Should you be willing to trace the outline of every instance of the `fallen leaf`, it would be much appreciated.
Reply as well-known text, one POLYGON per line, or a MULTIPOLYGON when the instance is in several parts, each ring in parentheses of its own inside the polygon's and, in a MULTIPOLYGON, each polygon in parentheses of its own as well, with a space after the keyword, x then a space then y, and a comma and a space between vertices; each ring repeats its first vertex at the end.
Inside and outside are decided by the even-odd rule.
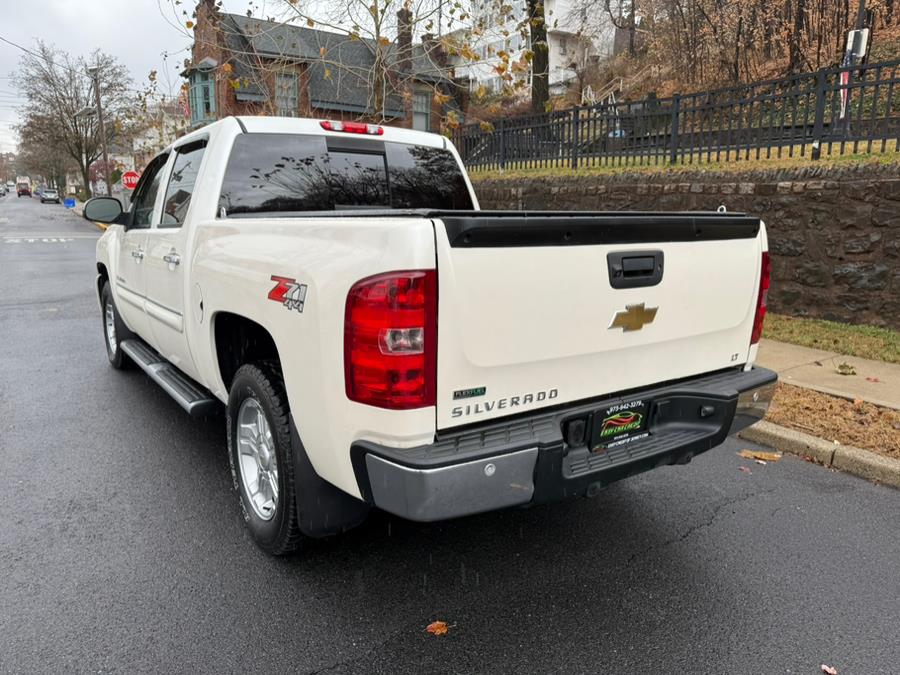
POLYGON ((768 462, 776 462, 782 458, 782 453, 778 452, 757 451, 755 450, 744 449, 737 453, 741 457, 746 459, 761 460, 768 462))
POLYGON ((767 462, 763 460, 758 459, 754 461, 756 464, 763 465, 763 466, 767 465, 767 462))
POLYGON ((817 367, 818 366, 822 367, 824 365, 819 361, 814 361, 814 363, 817 367))
POLYGON ((426 627, 426 631, 436 636, 444 635, 448 633, 449 626, 446 622, 442 621, 434 621, 426 627))
POLYGON ((740 466, 739 469, 741 471, 745 473, 752 474, 752 472, 748 467, 744 466, 740 466))
POLYGON ((822 663, 821 667, 821 671, 827 675, 838 675, 838 671, 831 666, 822 663))
POLYGON ((867 381, 875 383, 879 383, 882 381, 877 377, 871 376, 867 376, 866 379, 867 381))
POLYGON ((861 408, 864 402, 863 400, 859 398, 855 398, 853 402, 854 406, 858 408, 861 408))
POLYGON ((837 366, 836 371, 838 374, 847 376, 856 375, 856 371, 854 366, 846 362, 842 362, 837 366))

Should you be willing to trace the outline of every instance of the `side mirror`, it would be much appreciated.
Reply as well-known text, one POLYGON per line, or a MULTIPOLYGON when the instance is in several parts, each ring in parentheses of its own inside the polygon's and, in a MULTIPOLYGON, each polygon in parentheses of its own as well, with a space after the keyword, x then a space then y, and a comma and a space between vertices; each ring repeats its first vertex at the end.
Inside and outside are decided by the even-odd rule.
POLYGON ((96 197, 88 200, 84 206, 83 217, 88 220, 108 224, 114 224, 118 222, 118 218, 123 214, 123 209, 121 203, 117 198, 105 197, 96 197))

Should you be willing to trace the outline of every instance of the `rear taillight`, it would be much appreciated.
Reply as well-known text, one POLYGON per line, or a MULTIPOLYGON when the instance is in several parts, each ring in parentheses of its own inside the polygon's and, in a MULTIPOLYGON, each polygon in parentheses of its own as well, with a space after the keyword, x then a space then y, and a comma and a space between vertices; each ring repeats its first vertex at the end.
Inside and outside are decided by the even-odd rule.
POLYGON ((751 345, 759 342, 762 334, 764 320, 767 308, 767 296, 770 285, 771 271, 771 265, 769 253, 764 251, 761 258, 761 272, 759 288, 751 339, 751 345))
POLYGON ((348 399, 362 403, 388 409, 410 409, 435 405, 436 395, 437 279, 435 270, 416 270, 386 273, 361 280, 350 289, 346 302, 344 343, 345 355, 345 386, 348 399))
POLYGON ((359 122, 349 122, 326 120, 322 120, 319 125, 326 130, 340 132, 373 135, 383 135, 384 131, 382 126, 359 122))

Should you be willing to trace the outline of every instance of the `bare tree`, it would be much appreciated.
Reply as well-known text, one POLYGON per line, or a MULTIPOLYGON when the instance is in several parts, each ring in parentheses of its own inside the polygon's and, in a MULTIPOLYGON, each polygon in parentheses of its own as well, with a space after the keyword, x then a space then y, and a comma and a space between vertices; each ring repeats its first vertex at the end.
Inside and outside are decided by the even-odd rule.
POLYGON ((64 189, 66 182, 66 176, 71 169, 77 168, 76 164, 61 144, 53 142, 44 135, 50 126, 44 118, 31 116, 17 128, 19 139, 19 154, 18 159, 21 166, 28 171, 29 175, 41 177, 57 188, 64 189))
POLYGON ((90 191, 90 166, 100 155, 99 125, 96 115, 92 113, 95 102, 91 79, 86 70, 91 66, 99 67, 98 79, 101 103, 107 123, 108 140, 113 143, 124 128, 130 103, 127 87, 130 81, 126 69, 112 57, 97 51, 88 59, 81 57, 75 58, 38 40, 35 50, 24 55, 13 81, 27 100, 21 111, 23 120, 19 130, 24 133, 23 141, 28 143, 26 150, 38 156, 44 151, 32 145, 51 144, 71 158, 81 174, 85 190, 90 191))

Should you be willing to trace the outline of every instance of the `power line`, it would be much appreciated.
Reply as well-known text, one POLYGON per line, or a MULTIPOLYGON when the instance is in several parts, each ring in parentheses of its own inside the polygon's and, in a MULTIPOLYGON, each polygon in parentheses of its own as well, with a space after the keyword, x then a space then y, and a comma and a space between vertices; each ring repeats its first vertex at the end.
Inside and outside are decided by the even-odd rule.
POLYGON ((59 67, 81 76, 85 77, 89 77, 89 75, 86 71, 82 72, 67 65, 54 63, 53 61, 44 55, 33 51, 6 38, 0 35, 0 41, 8 44, 30 55, 40 59, 55 67, 59 67))
MULTIPOLYGON (((36 58, 40 59, 49 65, 54 67, 58 67, 80 76, 92 79, 91 75, 86 70, 83 72, 68 65, 55 62, 46 56, 37 52, 31 50, 0 35, 0 41, 8 44, 36 58)), ((171 94, 164 94, 126 87, 123 90, 130 92, 152 97, 164 98, 168 97, 173 99, 178 97, 171 94)))

